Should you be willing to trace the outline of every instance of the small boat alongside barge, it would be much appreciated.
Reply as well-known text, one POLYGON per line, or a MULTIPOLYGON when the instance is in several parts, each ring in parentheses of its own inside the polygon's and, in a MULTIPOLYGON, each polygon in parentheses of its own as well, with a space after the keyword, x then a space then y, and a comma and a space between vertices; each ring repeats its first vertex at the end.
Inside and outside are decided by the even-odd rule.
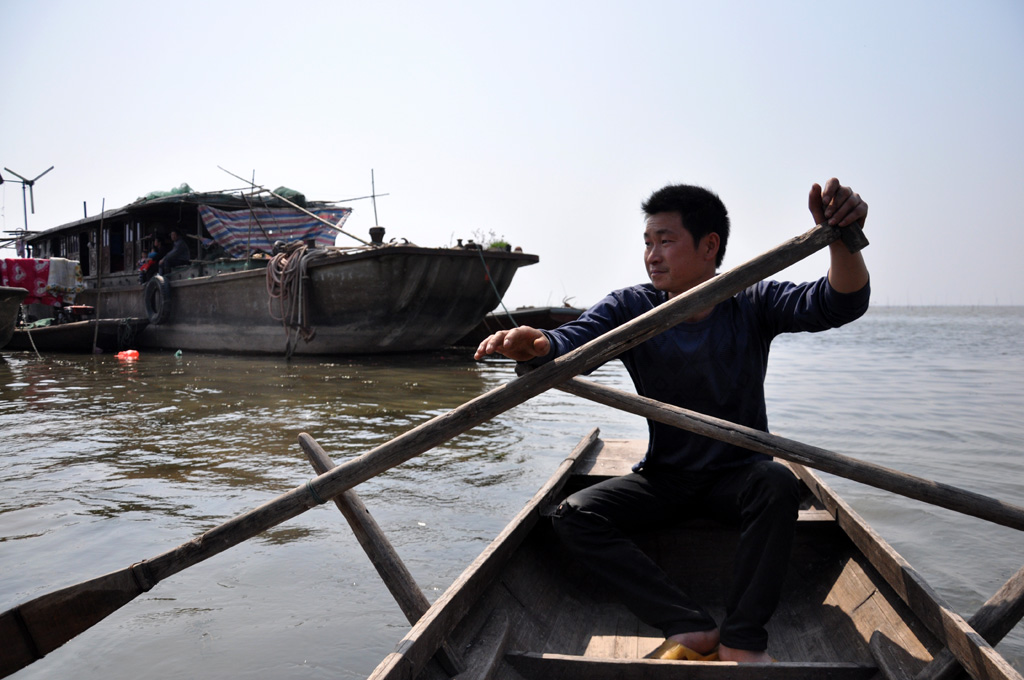
POLYGON ((39 326, 21 326, 15 329, 5 349, 13 351, 28 351, 66 353, 93 353, 97 352, 112 353, 136 347, 138 337, 148 324, 148 319, 142 318, 111 319, 84 319, 39 326))
POLYGON ((509 312, 503 310, 491 312, 471 331, 455 343, 459 346, 470 346, 474 347, 491 335, 501 330, 507 330, 520 326, 528 326, 539 329, 554 329, 565 323, 576 320, 586 310, 565 304, 560 306, 535 307, 531 306, 517 308, 509 312))

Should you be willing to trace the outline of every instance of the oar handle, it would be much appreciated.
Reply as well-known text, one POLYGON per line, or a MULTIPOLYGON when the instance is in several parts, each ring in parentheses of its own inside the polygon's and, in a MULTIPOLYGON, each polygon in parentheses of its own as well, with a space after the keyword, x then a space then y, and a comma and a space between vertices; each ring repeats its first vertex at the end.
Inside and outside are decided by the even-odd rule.
POLYGON ((869 242, 864 233, 863 228, 863 220, 859 220, 846 227, 840 227, 840 237, 850 253, 856 253, 868 246, 869 242))

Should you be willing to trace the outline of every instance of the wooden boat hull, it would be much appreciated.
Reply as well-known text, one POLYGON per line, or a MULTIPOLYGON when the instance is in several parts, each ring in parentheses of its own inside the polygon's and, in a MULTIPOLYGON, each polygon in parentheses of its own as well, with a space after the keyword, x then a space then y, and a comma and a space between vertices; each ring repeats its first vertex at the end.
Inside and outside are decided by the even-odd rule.
POLYGON ((138 347, 138 338, 149 322, 144 318, 86 320, 41 327, 29 330, 22 328, 15 330, 5 349, 15 351, 61 352, 72 353, 92 353, 95 347, 104 352, 116 352, 126 349, 138 347))
MULTIPOLYGON (((663 641, 660 633, 637 620, 625 606, 594 585, 584 569, 565 554, 543 515, 567 493, 610 475, 621 474, 642 455, 642 443, 598 440, 596 431, 575 450, 552 479, 455 583, 439 598, 370 677, 376 679, 447 677, 432 658, 442 640, 463 656, 467 677, 572 679, 689 677, 700 678, 882 678, 871 643, 883 644, 911 674, 924 667, 947 640, 971 638, 961 618, 940 614, 949 610, 927 586, 906 589, 914 574, 893 549, 874 533, 811 471, 792 466, 805 483, 807 500, 801 514, 782 601, 769 626, 770 654, 779 661, 772 665, 658 661, 641 658, 663 641)), ((709 523, 667 526, 638 538, 638 543, 721 620, 737 533, 709 523)), ((983 647, 977 651, 979 677, 1019 677, 993 649, 983 647)))
POLYGON ((25 289, 18 287, 0 286, 0 348, 6 347, 14 332, 20 305, 29 292, 25 289))
MULTIPOLYGON (((536 255, 491 251, 460 249, 437 249, 412 246, 391 246, 352 252, 333 252, 310 262, 308 269, 308 326, 316 331, 312 341, 295 340, 293 354, 367 354, 437 350, 450 345, 472 328, 498 303, 498 295, 505 293, 519 267, 536 263, 536 255)), ((167 319, 152 323, 140 340, 143 347, 204 351, 281 354, 288 348, 288 336, 282 321, 274 318, 264 269, 205 274, 200 263, 169 277, 170 292, 167 319)), ((78 299, 101 309, 104 316, 147 316, 143 287, 137 285, 105 286, 98 297, 94 289, 83 292, 78 299)))

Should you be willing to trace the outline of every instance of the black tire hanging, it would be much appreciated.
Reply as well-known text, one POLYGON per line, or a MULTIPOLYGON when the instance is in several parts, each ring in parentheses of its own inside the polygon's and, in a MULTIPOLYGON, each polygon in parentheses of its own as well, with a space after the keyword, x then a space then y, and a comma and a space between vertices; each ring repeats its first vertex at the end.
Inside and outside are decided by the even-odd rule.
POLYGON ((144 290, 144 297, 146 312, 151 324, 160 324, 166 321, 169 317, 171 309, 170 300, 171 291, 169 282, 160 274, 156 274, 148 281, 144 290))

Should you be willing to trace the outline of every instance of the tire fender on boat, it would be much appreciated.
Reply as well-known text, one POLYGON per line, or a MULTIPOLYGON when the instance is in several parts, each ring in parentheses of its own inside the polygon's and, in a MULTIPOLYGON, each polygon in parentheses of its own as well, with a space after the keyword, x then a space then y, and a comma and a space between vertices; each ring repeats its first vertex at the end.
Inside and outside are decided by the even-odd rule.
POLYGON ((161 324, 167 320, 171 312, 170 297, 171 291, 169 282, 160 274, 156 274, 148 281, 144 290, 144 298, 146 313, 151 324, 161 324))

